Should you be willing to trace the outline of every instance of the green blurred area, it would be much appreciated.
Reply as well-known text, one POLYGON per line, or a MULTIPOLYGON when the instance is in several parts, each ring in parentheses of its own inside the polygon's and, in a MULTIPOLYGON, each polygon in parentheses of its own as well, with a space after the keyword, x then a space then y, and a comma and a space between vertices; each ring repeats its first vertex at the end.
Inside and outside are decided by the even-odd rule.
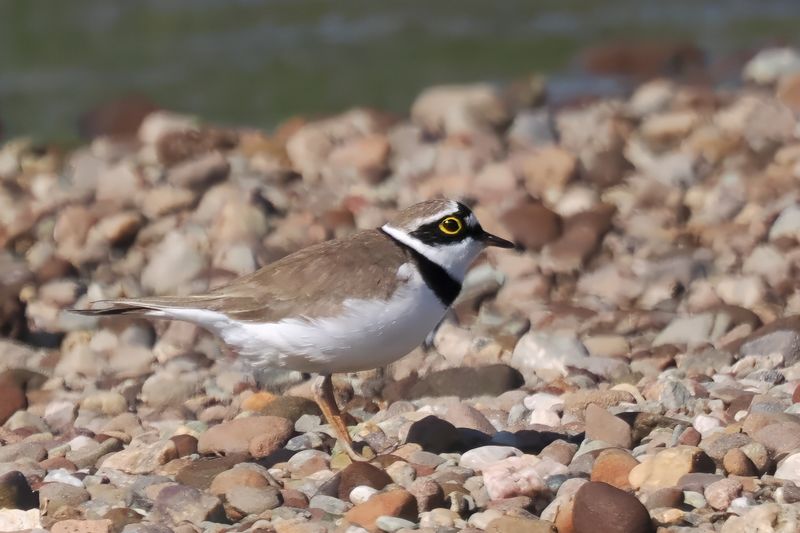
POLYGON ((480 0, 437 1, 319 0, 0 0, 0 113, 7 135, 30 134, 51 138, 75 137, 77 117, 92 105, 128 93, 144 93, 166 108, 195 113, 211 121, 269 127, 291 115, 334 112, 358 104, 405 112, 420 89, 436 83, 517 78, 533 72, 561 72, 576 68, 575 55, 594 43, 616 40, 686 39, 713 53, 724 54, 778 42, 796 44, 800 17, 800 1, 796 0, 504 0, 495 2, 480 0))

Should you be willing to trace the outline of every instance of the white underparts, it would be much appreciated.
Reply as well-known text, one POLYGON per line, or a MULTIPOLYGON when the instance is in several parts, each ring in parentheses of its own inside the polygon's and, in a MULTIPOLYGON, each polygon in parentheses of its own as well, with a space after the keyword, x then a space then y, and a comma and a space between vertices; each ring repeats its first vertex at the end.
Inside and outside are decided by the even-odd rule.
POLYGON ((216 334, 245 360, 254 366, 279 367, 308 372, 350 372, 380 367, 395 361, 417 347, 442 318, 447 310, 425 283, 413 264, 407 263, 398 268, 397 276, 402 280, 395 293, 389 300, 374 300, 352 299, 344 301, 341 315, 320 318, 294 317, 271 323, 259 323, 234 320, 219 312, 194 309, 167 308, 150 312, 151 317, 178 319, 194 323, 216 334))

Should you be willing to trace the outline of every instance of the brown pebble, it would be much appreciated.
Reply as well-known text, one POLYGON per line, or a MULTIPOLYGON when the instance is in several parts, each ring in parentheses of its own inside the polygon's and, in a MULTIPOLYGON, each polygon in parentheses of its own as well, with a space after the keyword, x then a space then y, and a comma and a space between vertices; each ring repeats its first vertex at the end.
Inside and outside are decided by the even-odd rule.
POLYGON ((369 463, 363 462, 354 462, 345 467, 341 472, 341 479, 339 484, 338 497, 344 501, 349 501, 350 492, 357 486, 365 485, 375 489, 380 490, 392 482, 391 477, 383 470, 369 463))
POLYGON ((24 389, 15 378, 13 371, 8 370, 0 374, 0 425, 4 424, 11 416, 19 410, 26 409, 28 404, 24 389))
POLYGON ((197 438, 191 435, 184 434, 182 435, 176 435, 170 438, 174 444, 177 451, 178 457, 183 457, 197 453, 197 438))
POLYGON ((683 491, 679 488, 673 487, 666 487, 647 493, 646 494, 643 501, 646 508, 650 510, 660 508, 676 508, 682 505, 684 497, 683 491))
POLYGON ((304 509, 308 508, 309 499, 306 495, 298 490, 294 489, 281 489, 281 494, 284 506, 289 507, 304 509))
POLYGON ((589 482, 581 486, 575 496, 573 512, 574 533, 650 533, 654 532, 648 511, 635 496, 605 483, 589 482))
POLYGON ((593 464, 591 472, 591 481, 595 481, 607 483, 621 490, 631 490, 631 485, 629 479, 630 472, 639 462, 625 450, 617 449, 608 449, 602 451, 597 457, 593 464))
POLYGON ((375 521, 379 517, 384 515, 398 517, 410 520, 417 520, 418 512, 416 500, 408 491, 401 489, 397 489, 374 495, 369 500, 354 507, 345 513, 344 518, 349 522, 360 526, 372 532, 378 531, 375 521))
POLYGON ((758 476, 758 470, 748 456, 739 448, 734 448, 727 451, 723 458, 723 465, 726 471, 730 474, 740 476, 758 476))
POLYGON ((504 516, 493 520, 489 523, 486 529, 486 533, 557 533, 553 524, 547 521, 537 519, 518 516, 504 516))
POLYGON ((697 446, 700 444, 702 437, 700 433, 693 427, 689 426, 682 432, 678 439, 678 443, 684 445, 693 446, 697 446))

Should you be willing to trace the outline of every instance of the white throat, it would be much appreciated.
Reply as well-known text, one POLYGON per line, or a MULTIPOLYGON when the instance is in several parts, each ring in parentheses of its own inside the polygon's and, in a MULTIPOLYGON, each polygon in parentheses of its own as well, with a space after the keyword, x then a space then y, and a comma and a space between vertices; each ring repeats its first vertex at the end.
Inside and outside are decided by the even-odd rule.
POLYGON ((483 249, 482 243, 470 238, 447 245, 431 246, 424 243, 405 232, 386 223, 381 229, 396 240, 414 250, 441 267, 455 280, 462 283, 468 268, 483 249))

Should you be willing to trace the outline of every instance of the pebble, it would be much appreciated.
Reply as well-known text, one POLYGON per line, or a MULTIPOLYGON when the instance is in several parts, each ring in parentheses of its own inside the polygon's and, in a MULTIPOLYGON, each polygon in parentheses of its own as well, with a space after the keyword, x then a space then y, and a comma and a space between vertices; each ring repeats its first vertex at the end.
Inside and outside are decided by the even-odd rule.
POLYGON ((490 498, 494 500, 519 496, 533 496, 546 490, 546 478, 550 475, 563 474, 567 472, 566 467, 549 459, 540 459, 531 455, 523 455, 518 457, 510 457, 496 462, 486 467, 483 472, 485 486, 490 498))
POLYGON ((416 501, 410 493, 400 488, 383 493, 376 494, 366 502, 355 506, 344 514, 344 518, 349 522, 369 530, 374 530, 376 526, 376 520, 382 516, 388 516, 397 517, 412 521, 417 519, 417 506, 416 501))
POLYGON ((345 467, 341 472, 341 478, 339 484, 338 495, 339 499, 347 501, 355 488, 361 486, 366 486, 378 490, 382 489, 393 481, 389 474, 383 470, 371 464, 363 462, 354 462, 345 467))
POLYGON ((787 456, 781 463, 779 463, 774 475, 778 479, 788 480, 800 485, 800 452, 787 456))
POLYGON ((55 523, 50 529, 51 533, 110 533, 112 524, 111 520, 106 519, 96 520, 71 520, 61 520, 55 523))
POLYGON ((646 533, 655 531, 651 523, 650 516, 646 509, 635 497, 628 493, 604 483, 596 482, 590 482, 583 485, 576 493, 573 511, 573 525, 575 533, 586 533, 600 531, 611 533, 646 533))
POLYGON ((318 494, 309 500, 309 508, 314 509, 319 509, 329 514, 336 515, 343 515, 351 506, 349 503, 340 499, 322 494, 318 494))
POLYGON ((617 446, 628 449, 632 448, 632 440, 631 429, 629 425, 621 419, 611 414, 605 409, 594 404, 589 404, 586 409, 584 415, 586 422, 585 429, 587 437, 592 440, 602 441, 613 446, 617 446))
POLYGON ((514 447, 506 446, 483 446, 467 451, 461 455, 459 462, 460 466, 474 470, 478 472, 483 471, 486 467, 503 459, 514 456, 521 456, 522 452, 514 447))
POLYGON ((413 521, 391 516, 380 516, 374 521, 377 528, 388 533, 393 533, 404 529, 408 530, 417 529, 417 524, 413 521))
POLYGON ((632 487, 636 489, 651 490, 668 487, 676 486, 681 478, 686 474, 693 472, 707 472, 715 470, 713 462, 701 449, 688 446, 681 446, 674 448, 669 448, 659 452, 655 455, 644 458, 641 463, 633 468, 629 475, 629 480, 632 487))
POLYGON ((591 481, 603 482, 622 490, 629 490, 632 488, 629 479, 631 470, 639 464, 637 460, 627 452, 619 449, 612 448, 601 451, 593 463, 591 473, 591 481))
POLYGON ((355 486, 351 491, 348 499, 354 504, 359 504, 364 503, 370 498, 378 492, 378 490, 368 486, 355 486))
POLYGON ((168 485, 159 492, 155 500, 150 516, 158 522, 164 523, 179 524, 184 521, 197 525, 205 521, 218 521, 224 519, 222 504, 218 497, 212 496, 192 487, 180 485, 168 485))
POLYGON ((163 440, 147 445, 136 446, 132 445, 123 450, 106 457, 102 464, 103 468, 115 469, 131 474, 143 474, 152 473, 159 467, 178 457, 178 453, 174 442, 170 440, 163 440))
POLYGON ((541 520, 515 516, 504 516, 491 520, 484 530, 488 533, 555 533, 556 530, 552 523, 541 520))
POLYGON ((758 475, 758 470, 748 456, 739 448, 734 448, 727 451, 723 458, 723 466, 728 473, 733 475, 749 477, 758 475))
POLYGON ((20 471, 12 471, 0 475, 0 508, 22 509, 26 510, 34 507, 38 507, 38 499, 25 476, 20 471))
POLYGON ((725 510, 730 506, 731 502, 741 494, 742 488, 742 483, 734 479, 725 478, 710 484, 705 488, 704 496, 709 505, 714 509, 719 510, 725 510))
POLYGON ((294 429, 292 422, 284 418, 272 416, 255 416, 233 420, 216 425, 201 434, 198 439, 198 452, 202 454, 217 453, 229 454, 249 452, 254 439, 256 443, 253 447, 260 457, 265 456, 261 453, 275 445, 272 443, 288 440, 294 429))

